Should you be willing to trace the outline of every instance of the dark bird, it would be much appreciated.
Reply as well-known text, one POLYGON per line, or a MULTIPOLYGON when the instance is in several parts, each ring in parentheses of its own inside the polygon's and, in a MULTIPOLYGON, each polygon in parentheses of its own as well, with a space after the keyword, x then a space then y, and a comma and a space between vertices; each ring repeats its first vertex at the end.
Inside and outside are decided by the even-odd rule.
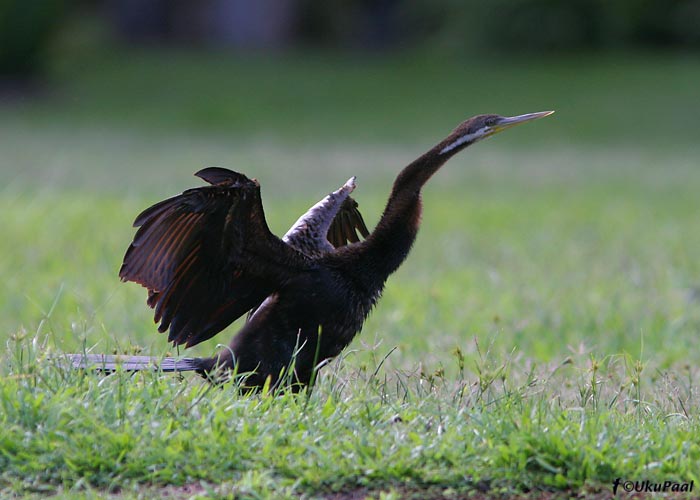
POLYGON ((421 218, 421 188, 448 159, 476 142, 515 125, 550 115, 552 111, 509 117, 478 115, 460 124, 452 133, 402 170, 396 178, 385 209, 375 229, 370 234, 350 194, 355 189, 354 177, 309 209, 281 239, 271 233, 265 220, 258 181, 220 167, 205 168, 195 174, 211 185, 195 188, 151 206, 138 216, 133 225, 139 228, 125 255, 119 275, 122 280, 137 282, 148 290, 147 304, 154 309, 159 332, 169 331, 168 341, 188 348, 214 336, 247 312, 247 319, 228 347, 212 358, 157 359, 145 356, 119 357, 95 355, 73 355, 73 365, 82 367, 93 366, 110 371, 119 365, 127 371, 158 367, 166 372, 192 370, 216 378, 230 370, 246 375, 245 387, 257 388, 268 382, 275 387, 285 372, 297 388, 310 383, 319 364, 338 355, 352 340, 381 296, 386 280, 406 258, 416 237, 421 218))

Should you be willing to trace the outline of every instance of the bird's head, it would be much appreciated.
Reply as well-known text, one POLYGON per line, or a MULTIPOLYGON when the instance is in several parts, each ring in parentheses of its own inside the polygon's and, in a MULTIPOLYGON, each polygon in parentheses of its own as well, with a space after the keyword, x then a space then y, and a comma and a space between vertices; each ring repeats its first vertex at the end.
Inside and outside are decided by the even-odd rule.
POLYGON ((439 146, 439 155, 452 154, 478 141, 514 126, 551 115, 555 111, 545 111, 543 112, 532 113, 510 117, 505 117, 497 115, 478 115, 471 118, 460 124, 439 146))

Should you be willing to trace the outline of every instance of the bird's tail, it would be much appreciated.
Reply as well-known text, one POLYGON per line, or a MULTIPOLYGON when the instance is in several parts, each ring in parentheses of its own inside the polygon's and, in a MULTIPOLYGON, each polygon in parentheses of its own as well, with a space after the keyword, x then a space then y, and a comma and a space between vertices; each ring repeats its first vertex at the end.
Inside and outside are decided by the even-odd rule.
POLYGON ((150 370, 166 372, 201 371, 204 369, 204 358, 163 358, 146 356, 113 355, 93 354, 66 354, 65 356, 71 368, 80 369, 93 370, 110 373, 118 370, 129 371, 137 371, 150 370))

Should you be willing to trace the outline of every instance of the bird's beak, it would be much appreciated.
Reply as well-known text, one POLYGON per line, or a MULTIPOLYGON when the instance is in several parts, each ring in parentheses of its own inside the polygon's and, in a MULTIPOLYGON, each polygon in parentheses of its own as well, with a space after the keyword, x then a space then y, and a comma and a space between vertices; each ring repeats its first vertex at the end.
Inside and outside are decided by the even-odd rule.
POLYGON ((489 135, 492 135, 517 125, 528 122, 551 115, 555 111, 542 111, 544 112, 539 112, 520 115, 512 117, 501 117, 491 128, 489 135))
POLYGON ((505 117, 493 115, 483 116, 486 120, 488 124, 484 123, 476 131, 469 131, 472 119, 462 123, 440 146, 439 154, 445 154, 451 152, 455 152, 462 148, 519 124, 531 121, 550 115, 555 111, 545 111, 510 117, 505 117), (463 131, 466 127, 467 131, 463 131))

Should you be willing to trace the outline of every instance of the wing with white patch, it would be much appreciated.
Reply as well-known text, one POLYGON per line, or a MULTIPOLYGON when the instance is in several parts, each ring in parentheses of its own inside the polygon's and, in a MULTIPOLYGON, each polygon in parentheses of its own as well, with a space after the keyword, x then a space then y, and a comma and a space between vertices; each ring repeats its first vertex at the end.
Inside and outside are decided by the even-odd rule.
POLYGON ((355 177, 352 177, 340 188, 325 197, 313 206, 295 222, 283 238, 286 243, 309 257, 318 257, 340 246, 359 241, 358 231, 365 238, 369 234, 361 214, 357 208, 357 202, 348 195, 355 189, 355 177))

